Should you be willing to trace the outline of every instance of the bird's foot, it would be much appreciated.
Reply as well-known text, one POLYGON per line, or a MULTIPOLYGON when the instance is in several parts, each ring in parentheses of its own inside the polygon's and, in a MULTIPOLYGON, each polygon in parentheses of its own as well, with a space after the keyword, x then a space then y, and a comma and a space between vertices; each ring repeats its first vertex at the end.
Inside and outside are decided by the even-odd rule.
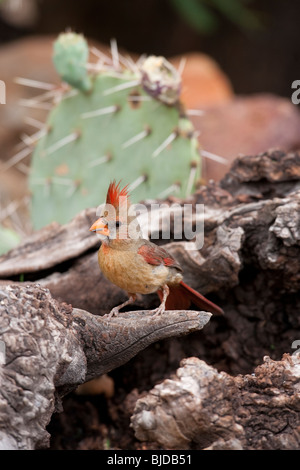
POLYGON ((129 299, 123 303, 113 308, 108 315, 108 318, 113 318, 111 317, 117 316, 117 315, 122 308, 135 302, 136 298, 136 294, 129 294, 129 299))
POLYGON ((159 307, 151 311, 151 312, 153 315, 153 317, 158 316, 164 313, 165 311, 165 307, 164 305, 160 305, 159 307))
POLYGON ((111 317, 117 316, 118 312, 119 314, 119 309, 118 307, 114 307, 107 315, 108 318, 113 318, 111 317))

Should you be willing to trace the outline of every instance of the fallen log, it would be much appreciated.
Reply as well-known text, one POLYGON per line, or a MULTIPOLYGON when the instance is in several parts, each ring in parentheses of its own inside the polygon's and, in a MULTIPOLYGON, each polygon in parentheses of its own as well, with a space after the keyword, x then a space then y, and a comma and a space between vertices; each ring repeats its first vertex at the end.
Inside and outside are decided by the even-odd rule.
MULTIPOLYGON (((278 365, 283 377, 290 366, 286 355, 282 361, 283 354, 293 352, 292 345, 300 339, 300 227, 300 154, 272 151, 260 155, 239 157, 235 161, 230 171, 219 184, 211 183, 199 189, 190 199, 183 201, 168 199, 166 208, 161 214, 161 228, 170 216, 168 208, 175 201, 182 206, 186 203, 204 204, 204 244, 201 250, 188 250, 193 241, 183 240, 177 242, 171 230, 170 240, 159 240, 183 266, 185 281, 220 305, 225 311, 225 318, 212 318, 204 330, 190 335, 188 341, 184 338, 171 338, 160 351, 159 365, 151 356, 155 350, 150 347, 130 363, 130 374, 141 389, 151 389, 155 384, 150 380, 164 380, 177 369, 180 360, 194 355, 205 361, 215 383, 211 390, 217 390, 223 379, 236 391, 243 381, 250 383, 251 374, 261 365, 265 356, 270 357, 272 367, 262 366, 259 388, 267 390, 278 365), (138 364, 142 357, 142 367, 138 364)), ((89 234, 88 229, 95 217, 95 210, 89 209, 79 214, 73 221, 63 227, 54 224, 36 233, 17 248, 0 258, 0 284, 3 290, 8 284, 14 289, 36 289, 36 282, 40 285, 39 289, 49 289, 52 301, 58 305, 71 304, 67 309, 66 319, 72 317, 73 330, 79 310, 87 311, 91 322, 98 322, 115 305, 125 300, 127 294, 106 280, 99 271, 97 260, 98 238, 89 234)), ((271 438, 264 444, 264 432, 259 433, 259 439, 250 445, 250 440, 238 434, 237 441, 232 434, 223 438, 225 444, 245 448, 293 448, 296 442, 294 427, 287 426, 280 439, 271 438)), ((98 367, 98 356, 94 354, 93 333, 81 339, 85 345, 84 356, 94 358, 95 373, 102 373, 107 369, 98 367)), ((140 297, 135 306, 142 311, 157 306, 156 295, 140 297)), ((204 438, 196 444, 199 448, 224 446, 212 430, 212 438, 204 438)), ((57 396, 64 395, 76 385, 68 382, 55 384, 57 396)), ((233 424, 249 430, 249 426, 237 419, 234 410, 231 414, 233 424)), ((259 411, 259 400, 251 405, 263 422, 268 417, 259 411)), ((279 387, 275 393, 286 403, 285 388, 279 387)), ((299 420, 298 404, 293 410, 293 420, 299 420)), ((136 430, 141 438, 152 439, 149 433, 142 437, 142 426, 136 430)), ((291 389, 296 404, 298 388, 292 384, 291 389)), ((141 317, 139 312, 131 312, 133 322, 141 317)), ((198 215, 196 211, 192 214, 191 223, 196 224, 198 215)), ((47 420, 55 408, 52 402, 47 414, 47 420)), ((194 447, 193 435, 186 445, 194 447)), ((154 228, 149 226, 149 236, 154 235, 154 228)), ((124 361, 113 365, 125 364, 128 358, 124 355, 124 361)), ((270 403, 276 413, 275 400, 270 403)), ((93 376, 85 373, 84 381, 93 376)), ((238 392, 232 395, 240 400, 238 392)), ((113 318, 112 329, 117 320, 113 318)), ((79 341, 78 331, 74 337, 79 341)), ((175 330, 171 335, 178 336, 175 330)), ((9 323, 3 323, 5 329, 9 323)))
POLYGON ((10 285, 0 288, 0 343, 3 347, 0 365, 0 449, 34 449, 47 446, 49 442, 49 435, 45 429, 54 411, 61 410, 60 400, 63 396, 76 388, 79 384, 110 371, 126 362, 143 349, 153 342, 176 335, 186 334, 201 329, 209 320, 212 314, 204 312, 182 311, 169 311, 158 317, 153 317, 150 312, 140 311, 122 313, 112 318, 96 316, 82 310, 74 309, 69 305, 59 303, 53 299, 48 290, 35 285, 23 286, 10 285))
POLYGON ((137 401, 132 418, 132 425, 139 440, 153 442, 166 449, 250 450, 298 450, 300 444, 299 425, 300 395, 299 391, 300 377, 300 354, 291 355, 285 354, 281 361, 273 361, 268 357, 264 357, 264 363, 256 368, 253 374, 249 375, 233 377, 223 372, 219 372, 213 367, 194 357, 183 360, 180 368, 176 371, 176 375, 155 386, 148 394, 137 401))

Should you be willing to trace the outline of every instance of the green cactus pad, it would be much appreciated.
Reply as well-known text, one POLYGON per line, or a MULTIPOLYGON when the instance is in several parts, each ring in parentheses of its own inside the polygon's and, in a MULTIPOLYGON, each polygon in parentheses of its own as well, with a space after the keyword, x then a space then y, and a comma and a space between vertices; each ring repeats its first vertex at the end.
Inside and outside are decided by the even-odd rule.
POLYGON ((14 230, 6 228, 0 225, 0 255, 1 255, 7 252, 19 244, 21 240, 21 238, 14 230))
POLYGON ((61 34, 55 42, 54 45, 53 61, 58 72, 63 80, 82 91, 89 91, 91 88, 91 80, 87 71, 87 64, 89 51, 87 42, 82 35, 70 32, 61 34))

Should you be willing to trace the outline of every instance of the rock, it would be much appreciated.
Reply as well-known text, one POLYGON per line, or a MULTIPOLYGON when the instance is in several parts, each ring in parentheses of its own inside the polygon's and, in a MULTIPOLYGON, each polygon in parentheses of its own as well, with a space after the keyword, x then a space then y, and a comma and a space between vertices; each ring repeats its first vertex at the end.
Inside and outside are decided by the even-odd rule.
POLYGON ((187 108, 192 108, 204 106, 212 106, 226 103, 233 98, 233 90, 229 79, 214 60, 205 54, 195 53, 189 53, 170 60, 176 68, 179 68, 182 60, 186 61, 183 72, 182 77, 183 82, 181 99, 187 108))
POLYGON ((20 99, 28 99, 40 94, 41 90, 20 86, 13 81, 17 77, 21 77, 33 79, 49 83, 59 83, 58 77, 50 60, 52 52, 52 43, 53 37, 32 37, 13 42, 1 47, 0 52, 0 79, 4 81, 6 85, 6 104, 0 106, 0 138, 1 152, 0 159, 5 161, 14 154, 14 146, 20 143, 20 135, 24 132, 31 134, 37 130, 29 126, 24 123, 24 118, 29 115, 44 122, 47 111, 39 109, 31 110, 18 104, 20 99))
MULTIPOLYGON (((217 181, 222 178, 238 154, 258 154, 272 148, 279 148, 286 151, 300 148, 300 114, 298 108, 287 99, 268 94, 257 94, 252 96, 242 97, 236 97, 227 103, 205 108, 205 115, 192 118, 195 127, 200 131, 199 142, 203 149, 228 159, 228 165, 222 165, 211 160, 205 159, 203 171, 203 175, 206 181, 213 179, 217 181)), ((197 108, 202 108, 200 103, 197 108)))

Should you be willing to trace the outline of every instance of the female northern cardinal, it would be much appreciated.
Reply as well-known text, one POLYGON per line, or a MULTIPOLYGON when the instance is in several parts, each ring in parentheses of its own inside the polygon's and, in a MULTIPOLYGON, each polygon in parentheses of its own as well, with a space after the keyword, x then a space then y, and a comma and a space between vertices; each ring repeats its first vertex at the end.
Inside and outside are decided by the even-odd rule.
POLYGON ((183 282, 182 268, 166 250, 143 238, 136 222, 134 237, 130 236, 130 224, 136 221, 135 217, 128 214, 128 209, 130 205, 127 186, 122 189, 114 180, 109 186, 102 216, 91 226, 90 230, 99 233, 104 237, 98 253, 98 260, 100 268, 105 276, 112 282, 128 292, 129 299, 125 302, 111 310, 109 317, 116 315, 121 308, 134 302, 137 293, 146 294, 157 292, 161 300, 161 304, 154 311, 157 315, 162 313, 167 309, 187 309, 192 302, 201 309, 217 314, 223 314, 222 309, 201 295, 183 282))

